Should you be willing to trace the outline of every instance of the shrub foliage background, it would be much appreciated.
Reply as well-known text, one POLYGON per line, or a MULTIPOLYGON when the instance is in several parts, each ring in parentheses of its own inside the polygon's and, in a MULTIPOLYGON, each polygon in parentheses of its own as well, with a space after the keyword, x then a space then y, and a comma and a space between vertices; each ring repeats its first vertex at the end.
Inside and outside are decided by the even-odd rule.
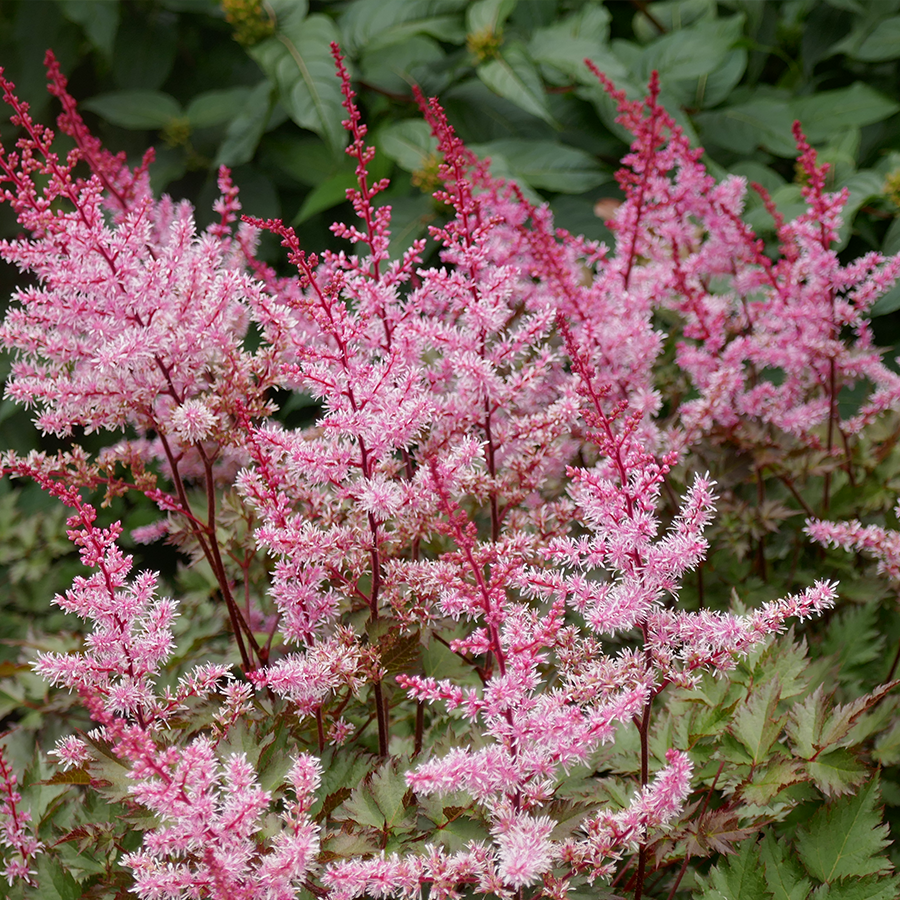
MULTIPOLYGON (((585 237, 614 240, 605 223, 622 194, 613 177, 631 141, 616 120, 615 103, 581 61, 587 56, 633 99, 644 96, 651 71, 659 71, 660 99, 717 177, 733 172, 761 184, 771 197, 770 209, 751 191, 744 218, 776 253, 776 210, 789 220, 803 212, 809 173, 796 165, 795 118, 830 169, 826 190, 850 192, 836 244, 845 263, 875 249, 889 256, 900 250, 900 72, 900 1, 599 3, 540 0, 354 0, 350 2, 95 2, 21 0, 0 6, 0 61, 37 118, 52 122, 42 59, 52 46, 88 122, 107 146, 137 160, 150 142, 158 146, 152 188, 192 200, 200 220, 211 213, 219 164, 231 166, 246 214, 292 223, 304 249, 340 246, 327 226, 352 216, 345 192, 355 185, 354 161, 346 156, 343 99, 328 44, 336 40, 344 49, 376 156, 371 175, 391 178, 392 252, 447 221, 447 208, 432 197, 442 155, 412 96, 411 83, 440 98, 451 124, 472 151, 492 159, 492 174, 516 179, 531 202, 548 201, 559 225, 585 237)), ((691 463, 670 473, 663 517, 672 519, 695 473, 710 471, 719 494, 707 560, 686 579, 680 602, 688 609, 754 608, 828 577, 841 580, 836 609, 753 653, 725 677, 706 676, 699 691, 669 691, 657 700, 649 748, 659 763, 670 745, 690 748, 694 788, 680 827, 654 841, 645 893, 653 896, 890 898, 900 895, 892 867, 900 863, 900 702, 891 685, 900 649, 896 562, 879 565, 865 549, 888 553, 891 535, 872 531, 846 543, 856 554, 812 544, 802 528, 808 516, 894 529, 900 481, 899 420, 895 406, 861 432, 840 463, 781 432, 719 429, 694 449, 691 463)), ((39 489, 7 480, 0 483, 0 634, 0 706, 5 749, 42 840, 55 850, 37 859, 40 888, 11 887, 11 897, 125 897, 131 879, 120 860, 139 846, 142 823, 126 803, 126 772, 110 754, 99 795, 55 768, 41 752, 74 727, 90 728, 76 698, 47 686, 29 667, 37 652, 70 652, 79 646, 82 623, 48 604, 82 569, 65 536, 65 512, 39 489)), ((333 828, 332 855, 404 847, 424 819, 450 850, 490 835, 464 800, 412 804, 399 762, 382 763, 372 728, 357 740, 357 752, 329 750, 316 821, 333 828)), ((158 568, 190 612, 178 624, 176 674, 202 659, 236 663, 213 577, 200 565, 188 566, 177 545, 133 548, 141 567, 158 568)), ((573 772, 553 811, 559 836, 602 801, 623 805, 642 772, 636 733, 624 728, 591 764, 573 772)), ((255 720, 229 738, 274 785, 306 722, 286 716, 274 733, 255 720)), ((666 332, 660 422, 694 395, 675 354, 686 317, 660 307, 655 325, 666 332)), ((0 407, 4 448, 53 452, 70 444, 35 432, 28 414, 6 398, 0 407)), ((892 289, 867 314, 889 365, 897 354, 900 290, 892 289)), ((131 529, 154 521, 155 507, 130 495, 112 498, 107 514, 131 529)), ((281 391, 278 418, 290 427, 311 423, 320 410, 307 394, 281 391)), ((420 651, 394 634, 369 636, 398 672, 420 651)), ((452 657, 432 648, 425 672, 471 680, 452 657)), ((611 886, 584 888, 585 896, 631 896, 633 869, 611 886)), ((844 419, 857 409, 863 391, 846 390, 838 398, 844 419)), ((276 237, 262 242, 260 258, 283 268, 276 237)), ((19 231, 5 206, 0 221, 6 237, 19 231)), ((19 276, 4 271, 4 301, 19 276)), ((98 451, 106 439, 93 433, 83 444, 98 451)), ((0 130, 8 147, 16 133, 5 123, 0 130)), ((242 512, 236 507, 227 522, 239 529, 242 512)))

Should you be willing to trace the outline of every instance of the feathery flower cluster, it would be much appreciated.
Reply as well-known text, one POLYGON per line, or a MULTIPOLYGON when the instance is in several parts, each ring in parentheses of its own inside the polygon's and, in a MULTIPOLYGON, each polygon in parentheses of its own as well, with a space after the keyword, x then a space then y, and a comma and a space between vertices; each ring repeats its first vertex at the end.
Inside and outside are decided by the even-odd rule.
POLYGON ((576 880, 611 876, 627 854, 646 862, 647 844, 678 816, 692 787, 689 748, 670 748, 653 763, 647 747, 654 699, 669 685, 691 686, 703 671, 724 671, 792 618, 812 616, 834 603, 835 587, 826 581, 742 616, 676 608, 684 577, 704 560, 715 500, 713 480, 698 474, 664 528, 663 497, 674 467, 703 432, 756 418, 808 442, 832 447, 835 429, 848 436, 900 398, 900 384, 872 349, 863 314, 900 271, 900 261, 871 256, 842 267, 832 249, 843 198, 825 193, 822 167, 798 130, 809 212, 779 227, 783 258, 773 264, 741 217, 744 185, 734 178, 715 184, 659 102, 655 77, 647 101, 630 102, 601 76, 636 139, 620 179, 626 199, 615 216, 616 252, 556 230, 547 208, 534 208, 463 146, 436 100, 419 100, 442 154, 438 193, 449 219, 431 230, 439 256, 427 267, 423 240, 395 260, 388 253, 392 212, 368 174, 373 155, 343 60, 334 47, 358 184, 347 196, 359 221, 333 227, 357 252, 308 253, 282 221, 236 221, 240 203, 223 170, 218 224, 198 235, 189 206, 150 197, 144 165, 133 173, 86 132, 55 61, 49 58, 50 88, 63 104, 60 126, 77 144, 64 163, 2 75, 0 85, 23 134, 16 152, 0 152, 0 186, 31 236, 0 246, 2 255, 36 277, 0 326, 0 342, 18 353, 8 395, 39 408, 38 426, 55 434, 130 427, 138 434, 90 460, 84 452, 2 459, 5 473, 31 477, 74 510, 69 533, 91 573, 55 601, 94 625, 80 653, 43 655, 35 668, 54 684, 79 692, 97 727, 87 739, 63 738, 54 753, 65 767, 92 769, 91 740, 103 740, 129 769, 130 797, 155 817, 138 850, 123 857, 141 899, 196 897, 289 899, 304 889, 339 900, 368 896, 457 898, 463 885, 506 899, 531 886, 559 900, 576 880), (317 796, 322 768, 312 753, 299 753, 279 784, 267 785, 248 752, 229 752, 228 735, 271 703, 292 740, 324 755, 327 742, 360 741, 372 721, 379 758, 412 751, 399 804, 465 793, 485 826, 484 838, 450 850, 436 833, 419 835, 394 853, 386 816, 380 853, 335 850, 326 827, 337 801, 317 796), (221 663, 196 667, 171 688, 158 688, 173 655, 174 601, 157 598, 154 574, 131 574, 132 561, 116 545, 122 525, 101 526, 82 489, 142 490, 169 518, 134 535, 148 541, 168 533, 211 568, 229 617, 242 674, 221 663), (642 751, 640 786, 623 809, 592 809, 573 836, 557 837, 553 803, 568 772, 629 726, 638 728, 642 751), (685 322, 679 360, 700 396, 675 410, 675 428, 662 429, 654 367, 664 339, 652 326, 659 305, 676 310, 685 322), (266 392, 272 387, 304 392, 321 406, 315 426, 295 431, 277 422, 266 392), (255 229, 279 235, 300 275, 282 279, 251 255, 255 229), (853 419, 838 420, 835 392, 863 377, 876 387, 853 419), (427 754, 429 729, 443 736, 443 711, 468 722, 470 741, 427 754), (469 677, 438 677, 418 648, 436 642, 469 677), (189 479, 205 492, 205 510, 191 505, 189 479), (251 321, 263 336, 259 350, 244 347, 251 321), (221 536, 238 521, 251 547, 221 536), (192 700, 208 709, 202 724, 189 727, 192 700), (260 549, 270 557, 253 582, 251 561, 260 549))
POLYGON ((33 877, 37 874, 31 867, 33 859, 45 849, 43 845, 31 831, 31 813, 21 807, 22 797, 16 787, 17 779, 7 759, 2 746, 0 746, 0 847, 9 848, 13 854, 6 859, 0 877, 4 878, 10 886, 20 878, 33 887, 36 883, 33 877))
MULTIPOLYGON (((887 575, 894 582, 900 581, 900 532, 873 525, 865 526, 857 520, 838 522, 808 519, 804 530, 812 539, 825 546, 838 547, 846 551, 863 550, 876 559, 879 573, 887 575)), ((894 507, 894 515, 900 518, 900 502, 894 507)))
POLYGON ((888 259, 875 252, 842 266, 835 248, 847 192, 825 192, 827 165, 820 165, 797 123, 794 129, 808 210, 786 223, 760 186, 756 185, 776 223, 780 257, 774 262, 765 254, 763 243, 742 219, 747 182, 733 175, 717 183, 700 162, 701 150, 691 149, 685 135, 658 102, 659 84, 652 79, 647 99, 629 102, 600 72, 596 74, 619 103, 619 121, 636 136, 619 179, 626 197, 610 224, 618 238, 617 257, 623 261, 630 291, 678 312, 685 323, 676 358, 700 396, 682 404, 674 446, 687 447, 703 432, 716 428, 732 432, 743 421, 755 420, 829 451, 900 402, 900 378, 885 365, 873 343, 866 312, 900 275, 900 256, 888 259), (836 403, 840 389, 868 382, 872 386, 852 416, 842 420, 836 403))

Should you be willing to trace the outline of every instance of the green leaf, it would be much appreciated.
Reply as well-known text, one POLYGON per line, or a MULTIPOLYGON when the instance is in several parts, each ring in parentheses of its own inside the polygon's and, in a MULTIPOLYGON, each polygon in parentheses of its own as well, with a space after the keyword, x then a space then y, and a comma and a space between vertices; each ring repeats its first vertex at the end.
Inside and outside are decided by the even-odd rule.
POLYGON ((199 94, 192 99, 187 108, 185 114, 193 128, 203 128, 218 125, 231 120, 235 114, 246 102, 251 93, 251 89, 244 87, 237 87, 228 89, 209 91, 199 94))
POLYGON ((841 878, 879 874, 890 870, 890 862, 882 853, 888 843, 887 836, 888 826, 881 824, 881 818, 875 806, 878 798, 878 778, 873 778, 855 795, 844 797, 817 810, 806 827, 799 830, 796 843, 799 856, 808 872, 821 881, 829 883, 841 878))
POLYGON ((340 26, 343 37, 342 43, 350 54, 356 54, 364 48, 369 49, 396 43, 415 34, 426 34, 444 42, 460 44, 465 41, 465 31, 460 13, 466 7, 468 0, 380 0, 376 3, 366 0, 357 0, 349 4, 340 19, 340 26))
POLYGON ((367 785, 361 784, 352 790, 351 795, 334 814, 334 818, 339 821, 346 820, 362 826, 372 827, 379 830, 384 829, 386 820, 384 815, 367 785))
POLYGON ((550 141, 532 140, 501 140, 483 144, 470 145, 470 149, 483 158, 500 156, 507 162, 511 175, 534 188, 570 193, 580 193, 612 180, 612 174, 603 170, 592 156, 583 150, 550 141))
POLYGON ((296 215, 290 223, 295 226, 301 224, 316 214, 335 207, 346 200, 347 190, 355 188, 357 184, 357 178, 353 172, 341 171, 332 176, 324 182, 316 187, 308 194, 296 215))
POLYGON ((627 70, 610 52, 606 46, 609 32, 610 13, 603 7, 595 3, 585 3, 578 12, 558 22, 534 31, 528 45, 528 52, 532 59, 542 67, 556 69, 568 77, 575 77, 589 84, 596 84, 596 79, 583 63, 586 58, 593 60, 612 80, 627 77, 627 70), (608 63, 613 61, 612 72, 608 63))
POLYGON ((816 759, 807 763, 807 770, 818 788, 828 797, 837 797, 849 792, 867 777, 869 770, 857 760, 851 752, 843 747, 821 754, 816 759))
POLYGON ((764 866, 766 883, 775 900, 807 900, 812 885, 802 867, 792 853, 786 853, 783 842, 776 839, 774 832, 769 831, 760 844, 760 858, 764 866))
POLYGON ((117 29, 119 24, 120 3, 98 3, 94 0, 59 0, 64 16, 81 26, 92 46, 98 50, 108 59, 112 59, 117 29))
POLYGON ((466 27, 469 34, 484 32, 496 34, 500 32, 506 20, 516 7, 517 0, 476 0, 470 3, 466 11, 466 27))
POLYGON ((484 842, 489 843, 491 839, 489 832, 480 822, 466 816, 459 816, 439 829, 434 836, 435 842, 441 845, 451 853, 462 852, 471 842, 484 842))
POLYGON ((713 112, 701 113, 694 118, 701 131, 701 139, 745 155, 755 147, 762 147, 778 156, 791 157, 796 156, 796 146, 791 131, 793 118, 789 103, 775 99, 761 98, 713 112))
POLYGON ((172 120, 183 115, 182 108, 176 99, 168 94, 156 91, 133 90, 135 91, 119 91, 93 96, 80 105, 84 108, 95 113, 111 123, 127 129, 161 129, 172 120))
POLYGON ((409 95, 413 84, 420 80, 412 75, 423 67, 433 70, 445 57, 444 51, 436 41, 426 35, 413 35, 395 44, 391 44, 367 50, 360 60, 360 70, 362 78, 368 85, 374 86, 383 91, 409 95))
POLYGON ((345 749, 336 751, 330 747, 322 756, 323 778, 318 794, 321 799, 312 808, 312 813, 317 816, 327 798, 346 792, 342 796, 348 796, 351 789, 359 785, 370 770, 373 762, 372 758, 364 754, 354 753, 345 749))
POLYGON ((701 895, 705 900, 720 896, 729 900, 763 900, 772 896, 769 890, 762 870, 760 866, 756 843, 752 839, 742 843, 738 853, 720 863, 708 873, 711 889, 701 895))
MULTIPOLYGON (((687 28, 700 20, 716 18, 716 0, 657 0, 650 9, 654 19, 668 32, 677 31, 687 28)), ((659 37, 660 33, 658 26, 651 21, 644 12, 640 11, 634 17, 632 26, 637 39, 642 43, 646 44, 659 37)))
POLYGON ((290 14, 283 20, 279 19, 276 34, 247 50, 270 79, 277 85, 280 99, 291 118, 299 125, 316 133, 324 139, 336 157, 346 142, 346 134, 341 123, 345 117, 340 83, 330 51, 330 44, 338 39, 337 31, 331 19, 323 14, 313 14, 306 18, 290 14))
POLYGON ((839 187, 849 189, 849 198, 842 212, 843 223, 840 230, 839 249, 846 245, 851 233, 853 220, 858 210, 869 200, 880 198, 883 192, 883 177, 872 170, 861 170, 850 177, 839 187))
MULTIPOLYGON (((300 224, 316 214, 335 207, 347 200, 347 191, 358 188, 358 179, 353 168, 343 168, 314 188, 307 197, 292 222, 293 225, 300 224)), ((376 156, 369 167, 369 184, 389 175, 390 163, 386 157, 376 156)))
POLYGON ((679 81, 666 81, 665 86, 666 90, 672 93, 683 106, 695 108, 709 108, 717 106, 726 100, 741 79, 747 67, 748 57, 747 51, 741 47, 728 52, 720 64, 711 71, 703 74, 698 78, 679 81))
POLYGON ((406 816, 406 806, 405 799, 410 790, 396 760, 388 760, 366 780, 354 788, 349 799, 333 814, 336 819, 376 828, 380 830, 391 829, 406 816))
POLYGON ((900 105, 862 82, 855 82, 852 86, 838 90, 824 91, 794 100, 790 105, 794 116, 800 120, 808 140, 813 143, 828 140, 834 133, 850 127, 867 125, 888 118, 900 109, 900 105))
POLYGON ((894 874, 888 877, 870 876, 858 879, 846 879, 823 886, 813 893, 813 900, 860 900, 895 900, 900 894, 900 880, 894 874))
POLYGON ((819 743, 826 714, 826 706, 824 688, 820 685, 813 693, 802 701, 794 704, 790 711, 790 717, 785 728, 787 735, 791 738, 794 752, 805 760, 812 759, 820 748, 819 743))
POLYGON ((253 157, 261 139, 270 116, 271 106, 272 85, 268 80, 264 80, 250 90, 242 106, 229 124, 224 141, 219 146, 216 157, 216 165, 226 165, 230 167, 236 167, 250 161, 253 157))
POLYGON ((396 759, 384 763, 374 774, 370 783, 370 789, 377 805, 381 811, 388 827, 392 827, 404 817, 406 805, 403 799, 411 792, 396 759))
POLYGON ((491 60, 478 66, 476 70, 479 77, 488 88, 530 114, 542 119, 551 125, 555 125, 539 74, 521 44, 513 43, 502 49, 500 58, 491 60))
POLYGON ((855 51, 849 54, 856 59, 868 62, 878 62, 900 58, 900 16, 893 16, 880 22, 872 32, 855 51))
POLYGON ((323 183, 334 174, 338 168, 338 164, 326 145, 320 139, 310 136, 291 135, 286 137, 280 136, 267 140, 263 152, 264 161, 275 166, 292 179, 301 184, 314 187, 323 183))
POLYGON ((874 760, 883 766, 892 766, 900 762, 900 719, 887 730, 878 735, 872 755, 874 760))
POLYGON ((641 81, 648 79, 652 71, 657 71, 662 83, 699 78, 714 71, 725 62, 727 54, 740 36, 744 19, 743 14, 728 18, 704 22, 692 27, 667 34, 654 41, 643 51, 636 67, 636 73, 641 81))
POLYGON ((82 890, 71 874, 64 870, 58 859, 46 853, 41 853, 37 859, 37 873, 39 888, 29 892, 29 897, 33 900, 78 900, 82 895, 82 890))
POLYGON ((175 62, 179 40, 179 30, 166 24, 164 16, 144 17, 139 18, 126 15, 122 20, 117 32, 112 63, 112 71, 116 85, 123 89, 159 89, 171 73, 175 62))
POLYGON ((408 119, 391 123, 377 133, 375 145, 407 172, 414 172, 424 169, 437 151, 437 141, 432 135, 428 124, 420 119, 408 119))
POLYGON ((871 308, 869 314, 873 318, 890 314, 900 308, 900 283, 895 283, 893 287, 880 298, 871 308))
POLYGON ((766 805, 779 793, 785 788, 805 779, 802 773, 802 764, 796 760, 790 760, 781 758, 773 761, 763 768, 758 768, 752 772, 752 779, 748 782, 740 785, 740 795, 745 802, 761 806, 766 805))
POLYGON ((780 697, 780 686, 777 679, 773 679, 750 696, 745 705, 739 707, 735 715, 731 733, 746 747, 754 764, 758 764, 766 758, 772 746, 777 739, 786 720, 786 715, 777 715, 776 711, 780 697))

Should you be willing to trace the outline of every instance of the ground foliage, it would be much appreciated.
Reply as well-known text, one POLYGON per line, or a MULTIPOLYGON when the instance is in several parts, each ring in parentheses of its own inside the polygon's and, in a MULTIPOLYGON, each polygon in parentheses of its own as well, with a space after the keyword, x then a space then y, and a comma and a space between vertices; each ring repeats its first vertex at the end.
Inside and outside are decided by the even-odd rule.
MULTIPOLYGON (((344 896, 402 890, 392 854, 417 855, 425 843, 474 890, 534 896, 646 896, 896 898, 900 818, 900 704, 893 686, 900 646, 896 496, 900 491, 900 428, 892 352, 862 368, 869 340, 891 347, 900 297, 874 258, 852 273, 851 261, 900 249, 900 120, 897 101, 900 2, 574 4, 545 2, 248 3, 244 2, 4 3, 6 73, 43 121, 58 113, 43 96, 43 50, 54 47, 84 116, 110 147, 135 156, 157 143, 151 190, 193 200, 200 228, 212 223, 219 165, 232 167, 245 213, 294 225, 259 246, 253 326, 233 351, 231 376, 253 355, 253 378, 269 390, 240 406, 226 391, 185 380, 180 396, 217 397, 213 413, 252 437, 229 459, 230 435, 209 431, 209 405, 137 422, 119 408, 73 422, 76 442, 51 418, 40 436, 11 397, 0 408, 8 471, 85 491, 54 489, 80 518, 68 528, 108 576, 125 570, 104 526, 123 520, 121 543, 161 576, 181 615, 170 622, 150 586, 122 577, 121 588, 140 608, 133 641, 156 646, 143 674, 106 706, 90 696, 97 668, 72 687, 72 660, 90 661, 77 596, 64 611, 48 602, 85 572, 67 539, 64 507, 33 485, 3 482, 0 555, 5 592, 0 694, 6 808, 27 811, 46 853, 29 854, 27 823, 12 836, 9 862, 28 856, 38 888, 17 880, 10 897, 124 897, 143 872, 143 896, 177 896, 177 877, 153 895, 159 865, 195 873, 202 864, 197 848, 165 853, 186 839, 146 770, 150 758, 214 808, 204 826, 224 841, 228 792, 237 784, 257 825, 239 836, 255 849, 245 896, 267 896, 288 851, 275 835, 319 833, 318 866, 283 890, 319 895, 323 866, 364 861, 326 886, 344 896), (602 510, 591 511, 592 476, 624 446, 631 452, 619 490, 642 478, 660 534, 678 533, 695 479, 708 473, 717 495, 702 547, 667 588, 686 612, 748 614, 824 579, 840 581, 836 608, 760 645, 728 643, 653 662, 661 677, 614 732, 539 792, 532 772, 526 813, 502 808, 517 791, 441 790, 426 761, 507 741, 503 710, 478 707, 515 638, 461 627, 479 571, 490 573, 521 620, 528 599, 543 623, 516 621, 552 654, 521 676, 547 678, 576 707, 610 678, 577 659, 619 659, 652 644, 646 624, 590 624, 595 584, 646 577, 587 541, 602 527, 602 510), (424 358, 451 429, 434 412, 425 438, 408 406, 420 386, 392 370, 388 407, 409 413, 380 447, 366 422, 340 408, 345 383, 320 381, 330 356, 303 356, 310 329, 290 338, 280 236, 311 285, 315 267, 299 250, 346 247, 326 226, 354 216, 346 196, 367 164, 369 184, 390 176, 391 234, 369 221, 362 241, 384 267, 432 227, 445 229, 418 251, 422 266, 471 264, 474 251, 461 235, 473 201, 455 189, 467 181, 490 194, 494 182, 454 145, 438 111, 423 117, 409 86, 440 97, 450 125, 498 176, 517 180, 522 209, 548 201, 558 227, 617 245, 627 272, 580 244, 566 257, 533 212, 518 221, 499 192, 492 212, 532 234, 525 271, 568 299, 549 317, 540 302, 504 300, 510 320, 485 301, 488 359, 475 366, 462 336, 474 323, 455 311, 424 358), (758 183, 740 214, 765 245, 729 236, 748 272, 781 259, 772 284, 745 285, 741 307, 723 315, 721 297, 731 295, 713 256, 690 268, 717 225, 676 190, 693 170, 685 146, 658 143, 674 160, 652 204, 633 199, 642 182, 613 178, 631 141, 612 92, 581 62, 586 56, 635 102, 658 71, 659 99, 720 185, 728 172, 758 183), (848 306, 821 335, 793 334, 808 356, 765 355, 793 340, 764 319, 764 306, 821 317, 816 279, 806 226, 835 214, 840 194, 843 212, 817 258, 848 306), (632 267, 653 300, 604 337, 573 297, 612 269, 629 291, 632 267), (635 787, 676 769, 676 747, 693 769, 682 812, 656 818, 635 808, 635 787), (215 443, 220 476, 187 459, 182 496, 167 492, 173 464, 140 442, 167 431, 185 445, 215 443), (329 42, 343 46, 376 158, 356 158, 329 42), (446 396, 491 397, 519 423, 498 436, 446 396), (143 715, 155 717, 163 745, 195 757, 162 761, 121 730, 143 715), (535 533, 573 564, 564 584, 536 573, 535 533), (301 443, 249 428, 269 400, 282 427, 306 429, 301 443), (257 617, 241 639, 227 594, 239 584, 257 617), (280 497, 331 534, 327 548, 288 520, 280 497), (360 532, 379 548, 379 522, 395 529, 377 566, 348 536, 360 532), (125 426, 136 448, 97 457, 110 438, 93 430, 125 426), (167 512, 166 541, 146 550, 129 535, 158 528, 156 504, 167 512), (589 822, 594 853, 612 834, 609 878, 586 884, 603 866, 584 847, 589 822), (75 732, 85 740, 64 770, 46 751, 75 732), (495 439, 515 446, 500 472, 475 446, 495 439), (701 229, 694 239, 671 238, 667 204, 701 229), (406 479, 431 500, 400 513, 396 486, 406 479), (555 453, 583 474, 574 494, 545 457, 555 453), (39 465, 28 451, 69 452, 84 445, 89 456, 39 465), (376 449, 354 459, 340 439, 365 433, 376 449), (225 487, 247 455, 263 478, 225 487), (554 591, 581 597, 555 625, 554 591), (184 511, 205 508, 214 495, 215 518, 202 529, 184 511), (628 208, 646 210, 642 241, 628 228, 628 208), (253 684, 219 678, 273 663, 253 684), (514 869, 515 853, 535 856, 542 875, 514 869), (314 596, 329 627, 320 633, 306 606, 314 596), (564 259, 570 281, 549 274, 548 258, 564 259), (562 625, 586 631, 578 641, 548 634, 562 625), (309 575, 325 551, 341 562, 309 575), (695 668, 723 670, 678 686, 695 668), (570 855, 549 865, 548 840, 570 855), (496 863, 471 853, 479 845, 496 848, 496 863), (609 397, 610 370, 629 390, 609 397), (283 638, 316 648, 301 659, 283 638), (203 787, 190 783, 192 767, 209 773, 203 787), (553 417, 584 417, 566 432, 553 417), (355 488, 322 492, 350 476, 355 488)), ((361 335, 357 311, 404 329, 355 284, 373 272, 330 258, 328 273, 343 272, 347 317, 337 325, 306 309, 314 325, 356 348, 348 383, 378 395, 364 370, 398 352, 361 335)), ((116 628, 95 618, 93 645, 100 648, 116 628)), ((424 879, 435 893, 454 887, 431 870, 424 879)), ((617 302, 612 288, 599 305, 608 325, 617 302)), ((57 388, 72 375, 71 361, 53 374, 57 388)), ((211 879, 198 896, 225 896, 211 879)), ((521 265, 512 252, 491 265, 521 265)))

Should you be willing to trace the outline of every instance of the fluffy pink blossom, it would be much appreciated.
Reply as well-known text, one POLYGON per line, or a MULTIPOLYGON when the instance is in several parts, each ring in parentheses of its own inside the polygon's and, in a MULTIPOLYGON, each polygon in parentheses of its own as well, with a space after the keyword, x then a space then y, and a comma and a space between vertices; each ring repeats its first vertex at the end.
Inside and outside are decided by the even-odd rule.
POLYGON ((21 878, 27 885, 36 886, 35 876, 36 872, 31 868, 34 858, 45 849, 44 844, 38 840, 31 825, 31 813, 23 807, 22 796, 16 787, 17 779, 6 757, 4 748, 0 745, 0 848, 7 848, 13 852, 7 857, 4 852, 3 867, 0 877, 4 877, 10 887, 21 878))
MULTIPOLYGON (((35 668, 54 684, 78 691, 97 726, 87 739, 65 738, 54 751, 64 766, 92 767, 92 741, 101 738, 130 770, 132 799, 156 818, 126 862, 140 898, 294 898, 314 872, 334 900, 367 896, 458 898, 461 887, 510 899, 527 886, 561 897, 558 869, 590 879, 609 876, 625 854, 640 855, 680 812, 690 791, 692 766, 685 750, 670 748, 655 775, 644 752, 639 787, 625 810, 592 812, 576 835, 555 841, 554 800, 570 768, 636 723, 645 752, 654 700, 670 684, 690 685, 703 669, 724 670, 787 622, 818 613, 834 601, 828 581, 740 616, 677 609, 684 576, 703 561, 716 498, 710 477, 695 475, 666 526, 661 509, 673 468, 702 434, 757 420, 828 450, 897 401, 900 386, 873 351, 864 314, 900 269, 875 254, 843 267, 832 248, 843 198, 825 193, 824 170, 798 130, 808 212, 778 226, 782 257, 773 263, 742 219, 744 184, 735 178, 715 183, 659 101, 655 76, 645 101, 629 101, 604 80, 635 140, 619 178, 626 198, 614 220, 615 250, 567 235, 465 148, 436 100, 419 99, 441 155, 437 198, 450 212, 431 232, 438 256, 426 267, 421 240, 393 261, 389 254, 391 211, 369 174, 373 155, 343 60, 334 47, 358 185, 347 194, 357 220, 332 229, 355 250, 310 254, 282 221, 237 220, 240 204, 227 172, 220 173, 219 222, 199 234, 189 206, 151 198, 144 169, 132 172, 88 135, 53 61, 50 85, 64 106, 60 126, 78 148, 62 162, 5 79, 0 86, 24 135, 15 152, 0 153, 0 185, 29 235, 0 246, 0 253, 34 276, 35 287, 20 291, 0 331, 0 342, 17 353, 8 395, 38 408, 38 426, 53 433, 131 427, 136 433, 91 458, 77 447, 61 455, 4 456, 5 472, 30 477, 71 507, 70 534, 90 572, 56 600, 91 625, 80 652, 42 655, 35 668), (406 852, 344 858, 317 869, 319 826, 311 817, 322 773, 319 760, 300 752, 280 784, 263 786, 251 753, 228 748, 239 727, 274 698, 288 706, 294 736, 313 728, 320 753, 366 731, 345 708, 352 701, 368 706, 379 757, 391 755, 395 708, 416 709, 415 762, 404 778, 420 797, 467 792, 490 830, 455 853, 425 842, 406 852), (138 531, 140 540, 168 536, 210 567, 229 616, 243 677, 222 662, 198 665, 168 689, 158 687, 172 650, 176 607, 117 545, 122 525, 102 526, 80 489, 141 490, 168 518, 138 531), (654 367, 664 339, 653 324, 660 305, 678 312, 685 325, 677 360, 698 392, 663 430, 654 367), (475 676, 473 685, 410 671, 390 674, 389 641, 439 640, 475 676), (466 719, 474 740, 441 753, 421 756, 424 706, 466 719), (319 406, 314 425, 297 430, 272 421, 266 391, 273 386, 310 395, 319 406), (253 228, 278 234, 298 275, 283 279, 252 257, 253 228), (876 387, 852 419, 836 416, 836 390, 866 378, 876 387), (207 708, 200 731, 180 727, 195 702, 207 708), (251 320, 263 338, 258 352, 243 347, 251 320), (205 502, 192 505, 190 483, 201 487, 205 502), (611 636, 626 643, 615 656, 608 651, 611 636)), ((17 816, 10 775, 6 776, 8 815, 17 816)))

